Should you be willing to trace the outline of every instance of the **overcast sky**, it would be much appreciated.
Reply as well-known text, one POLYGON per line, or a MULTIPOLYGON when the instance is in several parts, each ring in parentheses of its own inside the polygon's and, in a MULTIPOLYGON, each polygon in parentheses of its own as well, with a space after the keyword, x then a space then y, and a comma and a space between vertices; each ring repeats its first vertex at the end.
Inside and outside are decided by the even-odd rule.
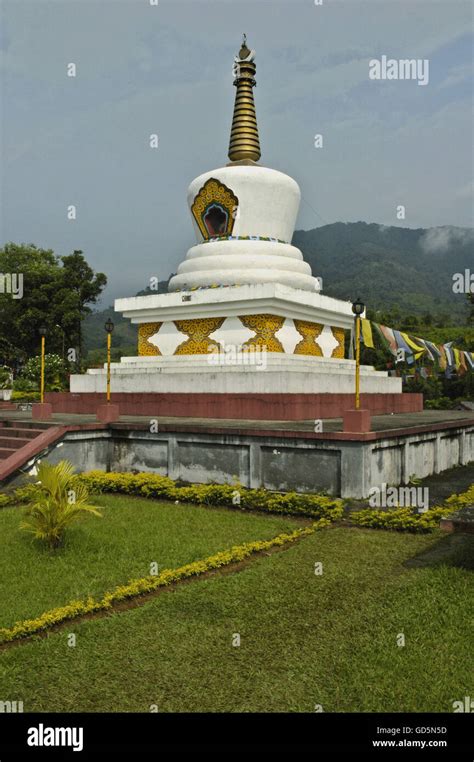
POLYGON ((2 96, 1 186, 3 206, 1 241, 31 242, 62 255, 81 248, 94 268, 105 272, 110 280, 103 306, 117 296, 131 295, 148 284, 150 276, 168 277, 195 241, 186 201, 187 184, 198 174, 225 164, 233 109, 232 62, 245 31, 256 56, 258 85, 255 94, 263 164, 287 172, 299 182, 303 196, 297 227, 308 229, 332 222, 358 220, 411 227, 473 224, 472 100, 472 2, 377 0, 323 0, 322 7, 311 0, 254 0, 250 4, 236 0, 160 0, 156 7, 146 0, 3 0, 0 43, 2 96), (369 60, 385 56, 429 60, 429 82, 425 87, 414 81, 370 81, 369 60), (159 134, 159 149, 149 148, 150 133, 159 134), (406 206, 406 221, 396 220, 398 204, 406 206), (77 206, 77 220, 67 220, 67 206, 77 206), (323 148, 314 148, 314 135, 323 134, 323 148), (77 77, 68 77, 66 67, 75 62, 77 77))

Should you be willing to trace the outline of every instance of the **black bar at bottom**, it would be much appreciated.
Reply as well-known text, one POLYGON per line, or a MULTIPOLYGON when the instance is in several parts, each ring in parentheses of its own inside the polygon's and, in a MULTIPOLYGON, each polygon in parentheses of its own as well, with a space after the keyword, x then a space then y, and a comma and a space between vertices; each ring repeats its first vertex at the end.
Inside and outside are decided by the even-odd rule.
POLYGON ((276 746, 304 747, 314 751, 358 751, 381 758, 416 752, 420 759, 430 760, 450 756, 460 762, 474 759, 473 730, 473 714, 400 714, 396 713, 360 714, 296 714, 123 714, 51 714, 0 714, 0 761, 8 762, 24 757, 34 759, 93 759, 112 749, 127 755, 137 751, 158 752, 162 749, 201 746, 219 746, 230 751, 233 747, 276 746))

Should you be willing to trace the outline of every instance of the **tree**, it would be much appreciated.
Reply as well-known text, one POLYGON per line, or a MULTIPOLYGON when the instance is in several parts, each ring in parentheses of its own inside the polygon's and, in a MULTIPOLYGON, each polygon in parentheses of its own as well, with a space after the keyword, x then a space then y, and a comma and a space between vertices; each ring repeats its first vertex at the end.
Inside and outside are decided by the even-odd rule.
POLYGON ((20 363, 39 352, 38 328, 43 324, 47 329, 47 350, 62 355, 63 337, 66 347, 75 347, 80 353, 82 341, 81 320, 91 311, 88 305, 96 303, 107 281, 104 273, 95 273, 86 261, 81 251, 75 251, 70 255, 59 257, 51 250, 41 249, 32 244, 7 243, 0 251, 0 274, 20 274, 22 278, 22 298, 16 298, 4 288, 0 289, 0 362, 8 360, 20 363))
POLYGON ((67 336, 74 338, 70 346, 76 346, 81 357, 83 340, 82 333, 82 319, 92 311, 88 304, 96 304, 101 293, 107 282, 106 274, 100 273, 95 273, 86 261, 81 250, 75 250, 72 255, 59 257, 63 265, 61 272, 62 287, 60 296, 63 304, 68 304, 68 309, 64 316, 62 326, 67 336))

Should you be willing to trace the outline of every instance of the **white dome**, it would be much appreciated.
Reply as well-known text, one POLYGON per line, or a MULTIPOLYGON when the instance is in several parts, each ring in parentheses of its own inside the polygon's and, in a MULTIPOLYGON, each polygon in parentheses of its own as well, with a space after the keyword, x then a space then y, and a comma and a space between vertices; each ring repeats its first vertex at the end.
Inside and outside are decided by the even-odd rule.
POLYGON ((319 291, 319 281, 311 275, 311 269, 298 249, 290 244, 293 234, 300 201, 300 188, 292 178, 281 172, 253 164, 233 164, 203 174, 193 180, 188 189, 188 203, 192 214, 198 245, 192 247, 169 284, 169 291, 184 290, 202 287, 242 285, 261 283, 279 283, 304 290, 319 291), (220 229, 208 216, 216 205, 223 220, 220 229), (214 229, 226 231, 224 235, 214 233, 214 229))
MULTIPOLYGON (((209 179, 215 178, 228 187, 239 200, 238 211, 232 231, 232 235, 272 237, 290 243, 293 234, 300 201, 300 190, 298 184, 290 177, 279 171, 255 165, 232 165, 204 173, 191 182, 188 191, 188 204, 190 208, 199 191, 209 179)), ((194 220, 197 241, 201 242, 204 238, 194 220)))

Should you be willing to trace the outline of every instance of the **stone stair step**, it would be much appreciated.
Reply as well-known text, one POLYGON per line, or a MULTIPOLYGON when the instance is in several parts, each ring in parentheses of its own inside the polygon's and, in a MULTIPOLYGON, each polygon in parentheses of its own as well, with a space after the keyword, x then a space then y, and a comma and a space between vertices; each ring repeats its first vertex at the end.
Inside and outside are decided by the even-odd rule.
POLYGON ((0 447, 0 460, 3 460, 9 457, 18 450, 14 448, 0 447))
POLYGON ((5 447, 9 448, 17 449, 23 446, 31 441, 31 437, 10 436, 8 435, 6 436, 0 435, 0 447, 5 447))
POLYGON ((0 422, 0 428, 17 429, 32 429, 36 431, 36 432, 40 432, 51 427, 55 425, 54 423, 41 422, 29 420, 23 420, 19 421, 13 420, 5 420, 0 422))
POLYGON ((30 441, 43 432, 45 430, 41 429, 21 428, 13 428, 0 425, 0 436, 3 437, 26 439, 30 441))

